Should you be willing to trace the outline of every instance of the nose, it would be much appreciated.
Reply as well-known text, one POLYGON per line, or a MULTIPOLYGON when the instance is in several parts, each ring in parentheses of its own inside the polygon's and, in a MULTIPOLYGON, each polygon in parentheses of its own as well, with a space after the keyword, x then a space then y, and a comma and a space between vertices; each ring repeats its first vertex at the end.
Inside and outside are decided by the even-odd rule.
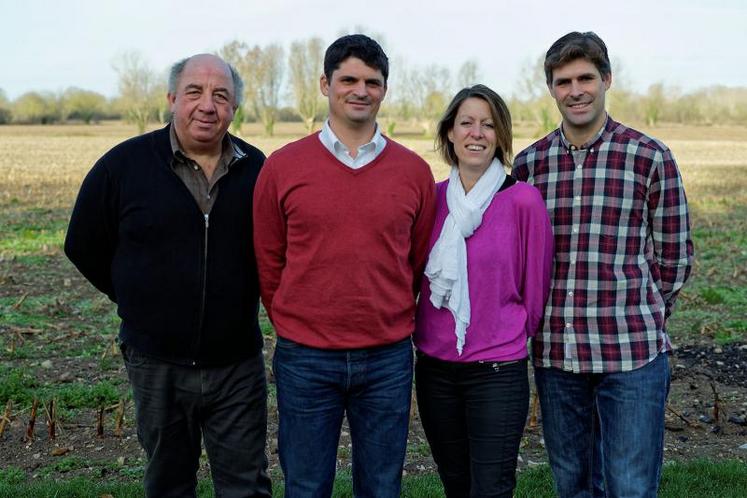
POLYGON ((575 79, 571 81, 571 95, 575 97, 581 96, 584 92, 584 90, 580 82, 579 81, 575 79))
POLYGON ((483 134, 482 126, 480 122, 476 122, 469 126, 469 135, 475 138, 481 138, 483 134))
POLYGON ((366 82, 363 80, 358 80, 353 87, 353 91, 354 95, 359 96, 365 96, 367 95, 366 86, 366 82))
POLYGON ((199 100, 198 106, 201 111, 207 113, 212 113, 216 111, 215 101, 213 101, 213 96, 208 92, 204 92, 201 96, 199 100))

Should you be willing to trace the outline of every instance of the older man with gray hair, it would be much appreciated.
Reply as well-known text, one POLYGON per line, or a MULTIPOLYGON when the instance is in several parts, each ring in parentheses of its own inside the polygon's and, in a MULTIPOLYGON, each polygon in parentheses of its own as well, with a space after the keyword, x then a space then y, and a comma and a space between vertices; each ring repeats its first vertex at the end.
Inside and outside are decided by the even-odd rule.
POLYGON ((168 99, 173 117, 169 126, 118 144, 98 160, 82 184, 65 240, 65 253, 85 277, 116 304, 121 321, 119 339, 134 397, 139 439, 148 456, 144 482, 147 497, 195 496, 202 439, 209 458, 216 497, 271 497, 265 450, 267 409, 262 340, 257 319, 259 290, 252 239, 252 193, 264 156, 258 149, 227 133, 241 99, 243 83, 234 68, 216 56, 201 53, 174 64, 169 77, 168 99))

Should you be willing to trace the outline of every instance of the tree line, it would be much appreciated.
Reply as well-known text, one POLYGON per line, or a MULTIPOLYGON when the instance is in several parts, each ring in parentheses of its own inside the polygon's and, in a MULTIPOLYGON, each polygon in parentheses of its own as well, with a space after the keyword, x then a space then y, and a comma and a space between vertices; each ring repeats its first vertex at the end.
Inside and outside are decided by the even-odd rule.
MULTIPOLYGON (((279 44, 253 45, 237 40, 226 43, 216 53, 235 66, 245 81, 244 102, 234 117, 233 131, 238 132, 243 122, 261 122, 265 135, 272 135, 278 121, 302 121, 307 131, 311 132, 326 115, 326 106, 318 88, 325 45, 319 37, 291 42, 287 50, 279 44)), ((143 132, 149 123, 169 120, 165 71, 156 72, 139 52, 128 52, 117 57, 112 66, 118 75, 118 94, 110 99, 94 91, 72 87, 58 93, 29 91, 11 102, 0 88, 0 124, 15 123, 44 124, 74 121, 88 123, 109 119, 125 119, 143 132)), ((687 92, 659 83, 653 84, 643 93, 632 90, 625 80, 621 64, 613 62, 613 86, 607 97, 608 110, 617 120, 646 123, 650 127, 662 123, 747 125, 747 87, 714 86, 687 92)), ((468 59, 453 74, 449 67, 439 64, 414 64, 396 57, 392 62, 388 93, 379 117, 388 134, 395 134, 397 126, 420 129, 424 135, 431 135, 438 118, 455 92, 462 88, 482 81, 478 62, 468 59)), ((536 62, 527 64, 522 69, 516 92, 507 101, 515 121, 535 124, 538 135, 556 127, 561 118, 547 92, 541 57, 536 62)))

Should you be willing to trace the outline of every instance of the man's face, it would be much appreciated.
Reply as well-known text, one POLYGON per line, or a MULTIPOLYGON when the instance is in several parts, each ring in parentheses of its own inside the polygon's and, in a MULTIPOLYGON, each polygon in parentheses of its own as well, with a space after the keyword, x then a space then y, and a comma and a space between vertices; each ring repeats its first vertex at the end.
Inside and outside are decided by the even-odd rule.
POLYGON ((555 100, 562 116, 564 126, 578 132, 593 132, 599 129, 603 124, 606 116, 605 111, 605 93, 611 83, 611 75, 603 78, 594 64, 584 59, 576 59, 553 70, 553 78, 549 88, 550 93, 555 100))
POLYGON ((374 123, 379 108, 387 89, 384 77, 380 70, 372 68, 356 57, 349 57, 342 62, 339 67, 331 75, 330 81, 323 74, 320 81, 321 92, 328 98, 330 119, 337 126, 352 128, 359 128, 374 123))
POLYGON ((198 55, 188 61, 177 84, 176 93, 167 95, 173 115, 173 124, 180 143, 186 152, 214 152, 220 149, 222 140, 233 118, 236 107, 233 82, 228 66, 219 58, 209 55, 198 55))

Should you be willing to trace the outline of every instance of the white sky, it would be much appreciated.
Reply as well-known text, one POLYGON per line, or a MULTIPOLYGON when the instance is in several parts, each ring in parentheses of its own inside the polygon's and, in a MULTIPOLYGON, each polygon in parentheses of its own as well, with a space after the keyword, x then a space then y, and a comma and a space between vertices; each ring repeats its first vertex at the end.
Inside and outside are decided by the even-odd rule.
POLYGON ((347 1, 315 0, 126 0, 0 0, 0 86, 12 100, 28 90, 60 91, 72 85, 114 97, 117 92, 117 78, 111 64, 117 55, 130 50, 139 50, 155 70, 165 70, 172 62, 194 53, 214 51, 235 38, 255 46, 278 42, 287 49, 291 41, 319 35, 328 45, 343 31, 359 26, 384 36, 384 45, 392 63, 390 80, 399 58, 417 65, 436 63, 448 66, 453 75, 466 59, 477 59, 483 82, 508 97, 515 92, 522 68, 542 55, 553 41, 571 30, 593 30, 606 41, 613 61, 621 61, 620 79, 639 92, 656 82, 677 86, 686 91, 710 85, 747 86, 747 0, 630 0, 626 1, 460 0, 369 0, 347 1))

